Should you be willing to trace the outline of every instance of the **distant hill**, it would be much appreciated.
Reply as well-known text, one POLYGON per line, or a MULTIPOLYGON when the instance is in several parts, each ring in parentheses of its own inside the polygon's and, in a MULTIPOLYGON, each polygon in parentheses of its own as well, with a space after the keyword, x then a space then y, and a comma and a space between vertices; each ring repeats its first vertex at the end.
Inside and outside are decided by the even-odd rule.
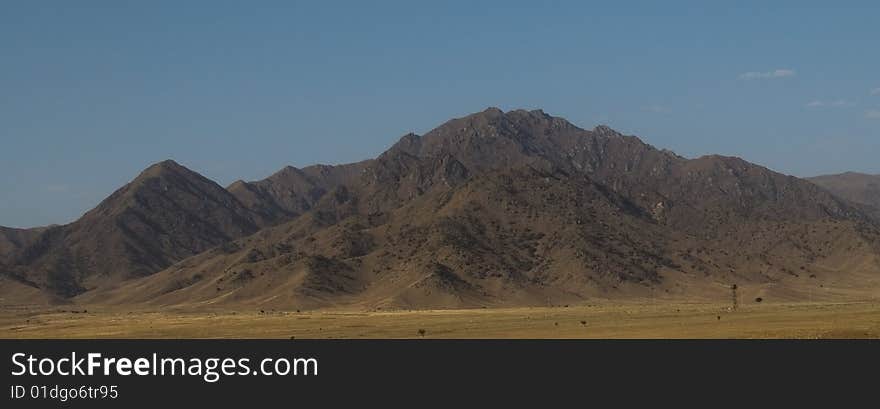
POLYGON ((851 172, 847 172, 841 174, 820 176, 814 177, 808 179, 838 196, 853 202, 867 206, 871 209, 867 210, 873 214, 880 220, 880 175, 873 175, 851 172))

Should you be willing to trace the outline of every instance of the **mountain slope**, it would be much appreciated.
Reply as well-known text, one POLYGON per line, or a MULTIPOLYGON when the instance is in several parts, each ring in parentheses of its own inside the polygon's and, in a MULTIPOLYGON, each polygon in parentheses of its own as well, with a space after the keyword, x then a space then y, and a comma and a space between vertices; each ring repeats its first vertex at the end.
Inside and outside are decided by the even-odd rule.
POLYGON ((33 242, 46 228, 44 227, 27 229, 11 228, 0 226, 0 263, 4 260, 8 261, 14 254, 17 251, 33 242))

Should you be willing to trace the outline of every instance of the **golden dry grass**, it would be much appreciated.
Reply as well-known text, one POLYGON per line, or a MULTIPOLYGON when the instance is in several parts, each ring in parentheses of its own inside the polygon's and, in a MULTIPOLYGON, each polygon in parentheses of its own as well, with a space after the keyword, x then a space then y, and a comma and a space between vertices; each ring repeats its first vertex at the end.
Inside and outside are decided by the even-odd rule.
POLYGON ((670 303, 656 304, 619 304, 561 307, 380 312, 324 311, 301 312, 289 311, 145 311, 127 311, 98 307, 73 306, 78 312, 70 312, 70 307, 42 308, 4 307, 0 315, 0 338, 351 338, 759 338, 880 338, 880 305, 872 302, 806 303, 749 305, 732 312, 723 305, 670 303))

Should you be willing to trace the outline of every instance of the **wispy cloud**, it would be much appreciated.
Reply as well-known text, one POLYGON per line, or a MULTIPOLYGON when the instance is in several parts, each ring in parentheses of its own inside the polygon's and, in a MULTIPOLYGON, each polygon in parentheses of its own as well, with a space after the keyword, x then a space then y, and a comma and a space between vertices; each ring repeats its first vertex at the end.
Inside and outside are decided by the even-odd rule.
POLYGON ((767 79, 781 78, 786 77, 790 77, 796 75, 795 71, 791 69, 776 69, 776 70, 764 72, 747 72, 740 75, 739 78, 744 80, 767 79))
POLYGON ((880 109, 872 109, 874 110, 869 110, 865 112, 865 117, 869 119, 880 119, 880 109))
POLYGON ((880 95, 880 87, 879 87, 871 90, 870 93, 872 95, 880 95))
POLYGON ((657 113, 666 113, 670 112, 670 111, 669 107, 657 104, 647 106, 643 107, 643 110, 648 112, 657 113))
POLYGON ((831 107, 839 108, 840 107, 850 107, 858 105, 855 102, 842 99, 830 101, 817 100, 813 100, 807 103, 806 107, 810 108, 831 107))

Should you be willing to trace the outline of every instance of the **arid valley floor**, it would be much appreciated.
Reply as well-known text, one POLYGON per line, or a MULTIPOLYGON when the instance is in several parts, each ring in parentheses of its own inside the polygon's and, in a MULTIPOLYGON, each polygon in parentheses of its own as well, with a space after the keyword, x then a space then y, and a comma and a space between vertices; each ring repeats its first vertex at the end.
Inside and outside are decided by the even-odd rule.
POLYGON ((99 307, 67 306, 31 308, 4 308, 0 314, 0 338, 282 338, 286 339, 343 338, 850 338, 880 338, 880 303, 873 301, 838 303, 769 303, 745 305, 732 312, 728 305, 710 304, 658 303, 601 304, 570 306, 521 308, 377 312, 327 311, 147 311, 124 311, 99 307))

